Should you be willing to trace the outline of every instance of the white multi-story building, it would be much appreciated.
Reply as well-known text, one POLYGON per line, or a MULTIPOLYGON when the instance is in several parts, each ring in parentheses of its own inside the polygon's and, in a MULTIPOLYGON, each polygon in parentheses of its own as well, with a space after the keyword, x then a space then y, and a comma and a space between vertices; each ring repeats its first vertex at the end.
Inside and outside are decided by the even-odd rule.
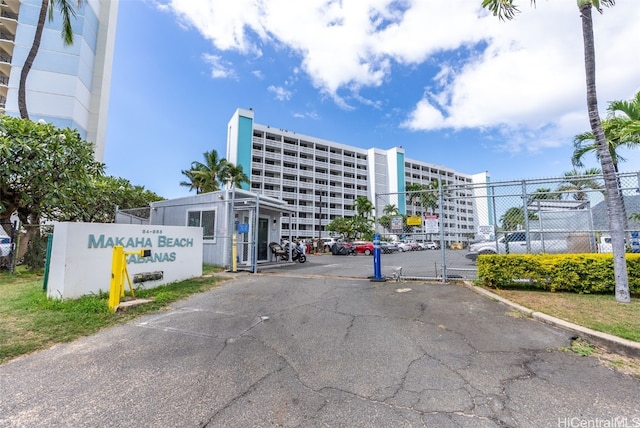
POLYGON ((296 216, 282 218, 283 235, 305 238, 317 238, 327 236, 326 225, 336 218, 355 216, 354 203, 357 197, 367 197, 376 207, 376 214, 381 217, 385 205, 395 205, 401 214, 426 214, 407 200, 407 186, 439 181, 457 194, 447 196, 438 222, 445 232, 445 241, 455 242, 470 238, 480 224, 489 222, 487 211, 480 213, 475 209, 477 196, 473 183, 488 182, 489 176, 487 172, 471 175, 457 172, 449 168, 407 158, 402 147, 383 150, 375 148, 363 149, 260 124, 254 123, 254 111, 238 109, 228 123, 227 160, 242 167, 251 180, 246 189, 287 201, 294 209, 296 216))
MULTIPOLYGON (((94 144, 96 160, 103 161, 112 65, 117 17, 118 0, 88 0, 82 2, 71 22, 74 32, 74 43, 70 46, 64 46, 61 34, 61 16, 55 6, 53 21, 46 21, 38 54, 28 77, 26 96, 30 119, 36 121, 41 119, 60 128, 76 128, 83 138, 94 144)), ((16 116, 20 116, 18 108, 18 91, 21 71, 28 53, 33 43, 35 30, 42 0, 0 0, 0 113, 16 116)), ((77 6, 75 0, 70 0, 73 7, 77 6)))

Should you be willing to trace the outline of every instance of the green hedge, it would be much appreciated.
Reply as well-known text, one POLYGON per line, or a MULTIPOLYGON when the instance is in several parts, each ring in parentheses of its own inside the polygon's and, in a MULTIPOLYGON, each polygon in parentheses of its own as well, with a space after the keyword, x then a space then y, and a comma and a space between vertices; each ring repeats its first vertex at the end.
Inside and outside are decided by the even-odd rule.
MULTIPOLYGON (((540 255, 513 254, 509 255, 480 255, 477 261, 479 282, 483 285, 494 288, 515 287, 520 286, 530 288, 536 288, 553 291, 600 294, 607 293, 614 293, 615 285, 612 254, 568 254, 540 255)), ((629 281, 629 289, 632 294, 640 294, 640 254, 626 254, 629 281)))

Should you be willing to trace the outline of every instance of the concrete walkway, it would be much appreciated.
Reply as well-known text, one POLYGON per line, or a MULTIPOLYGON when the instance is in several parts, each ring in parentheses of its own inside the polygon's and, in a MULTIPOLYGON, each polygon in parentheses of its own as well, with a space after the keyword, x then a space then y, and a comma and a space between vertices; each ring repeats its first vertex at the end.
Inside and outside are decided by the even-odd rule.
POLYGON ((0 366, 0 427, 251 427, 274 426, 311 427, 506 427, 613 426, 613 420, 640 425, 640 380, 605 367, 596 359, 561 350, 569 345, 573 332, 523 316, 510 307, 460 286, 439 284, 375 283, 362 279, 240 274, 220 287, 178 303, 169 310, 0 366))

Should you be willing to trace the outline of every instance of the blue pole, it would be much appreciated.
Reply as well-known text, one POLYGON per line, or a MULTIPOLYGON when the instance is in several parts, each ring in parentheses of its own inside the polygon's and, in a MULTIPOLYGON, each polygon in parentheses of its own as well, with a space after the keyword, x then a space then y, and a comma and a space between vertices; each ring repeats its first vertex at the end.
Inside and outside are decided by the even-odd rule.
POLYGON ((373 240, 374 248, 373 254, 374 268, 374 277, 371 281, 385 281, 382 277, 381 270, 381 261, 380 234, 376 233, 374 236, 374 242, 373 240))

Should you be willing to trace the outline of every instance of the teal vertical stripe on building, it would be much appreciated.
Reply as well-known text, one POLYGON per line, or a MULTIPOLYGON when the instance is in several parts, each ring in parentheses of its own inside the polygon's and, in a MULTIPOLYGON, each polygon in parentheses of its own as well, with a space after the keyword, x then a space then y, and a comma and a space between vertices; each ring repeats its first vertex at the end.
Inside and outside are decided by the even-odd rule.
MULTIPOLYGON (((253 124, 253 119, 239 115, 238 132, 238 158, 237 165, 242 166, 244 173, 249 177, 251 177, 251 159, 253 124)), ((245 190, 249 190, 249 183, 243 183, 241 188, 245 190)))
POLYGON ((405 184, 405 177, 404 173, 405 169, 404 153, 397 153, 397 169, 398 195, 398 208, 401 214, 406 214, 406 200, 405 193, 406 189, 405 184))
MULTIPOLYGON (((494 195, 494 191, 493 186, 489 187, 489 192, 487 192, 487 196, 488 218, 488 224, 493 226, 495 224, 494 222, 494 218, 493 205, 492 203, 494 195)), ((486 176, 486 184, 490 183, 490 177, 486 176)))

